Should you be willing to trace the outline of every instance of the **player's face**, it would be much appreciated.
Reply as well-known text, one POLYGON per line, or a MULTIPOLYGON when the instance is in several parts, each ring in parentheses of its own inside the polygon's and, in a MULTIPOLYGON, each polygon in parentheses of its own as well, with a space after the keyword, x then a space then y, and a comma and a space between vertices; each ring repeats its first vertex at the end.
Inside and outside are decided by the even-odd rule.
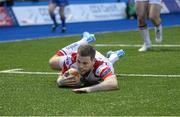
POLYGON ((79 56, 78 54, 77 59, 77 64, 79 71, 81 75, 84 75, 89 72, 89 71, 93 69, 94 61, 95 60, 92 60, 89 56, 85 57, 79 56))

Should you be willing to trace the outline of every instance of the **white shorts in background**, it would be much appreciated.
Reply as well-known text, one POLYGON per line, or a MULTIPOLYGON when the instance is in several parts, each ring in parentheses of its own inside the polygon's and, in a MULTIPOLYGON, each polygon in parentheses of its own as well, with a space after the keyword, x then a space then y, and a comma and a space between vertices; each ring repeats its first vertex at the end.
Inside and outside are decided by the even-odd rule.
POLYGON ((161 5, 162 1, 163 0, 135 0, 135 2, 140 1, 148 1, 150 5, 151 4, 157 4, 161 5))

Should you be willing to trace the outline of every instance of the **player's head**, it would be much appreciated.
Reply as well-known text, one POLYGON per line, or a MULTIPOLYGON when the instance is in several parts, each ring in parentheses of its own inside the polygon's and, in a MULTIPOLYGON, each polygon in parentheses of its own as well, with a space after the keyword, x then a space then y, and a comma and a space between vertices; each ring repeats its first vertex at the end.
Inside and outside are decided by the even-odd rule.
POLYGON ((85 74, 89 73, 89 71, 93 69, 93 66, 95 61, 95 57, 96 51, 94 47, 90 45, 82 45, 78 48, 77 57, 77 65, 79 69, 80 74, 83 75, 87 75, 85 74))

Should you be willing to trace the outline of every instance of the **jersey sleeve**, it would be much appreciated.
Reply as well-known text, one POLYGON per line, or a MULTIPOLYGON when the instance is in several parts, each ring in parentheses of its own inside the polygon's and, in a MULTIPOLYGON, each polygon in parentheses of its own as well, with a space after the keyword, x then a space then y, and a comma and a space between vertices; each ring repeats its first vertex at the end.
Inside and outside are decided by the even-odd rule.
POLYGON ((61 72, 65 71, 63 69, 67 67, 67 64, 66 64, 68 60, 68 57, 66 56, 60 56, 60 60, 59 58, 58 63, 62 71, 61 72))
POLYGON ((95 72, 95 75, 99 77, 100 77, 100 79, 104 80, 108 77, 112 75, 113 75, 113 73, 111 67, 107 65, 103 64, 99 66, 98 66, 95 72))
POLYGON ((70 67, 70 66, 76 62, 76 53, 72 53, 72 54, 67 56, 63 56, 62 67, 62 73, 65 73, 70 67))

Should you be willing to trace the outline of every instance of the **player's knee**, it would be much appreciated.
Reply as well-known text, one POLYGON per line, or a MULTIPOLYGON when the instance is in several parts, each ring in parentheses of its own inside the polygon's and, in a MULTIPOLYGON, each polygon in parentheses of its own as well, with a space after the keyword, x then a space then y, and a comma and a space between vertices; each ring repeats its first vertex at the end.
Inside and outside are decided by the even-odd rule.
POLYGON ((51 6, 49 6, 48 9, 49 13, 54 13, 54 8, 51 6))
POLYGON ((140 14, 137 14, 137 18, 139 22, 140 21, 145 20, 145 19, 144 15, 140 14))
POLYGON ((145 18, 141 17, 138 17, 138 25, 141 26, 146 24, 145 18))
POLYGON ((150 20, 154 21, 159 18, 157 17, 159 16, 153 15, 155 14, 150 14, 149 17, 150 20))

